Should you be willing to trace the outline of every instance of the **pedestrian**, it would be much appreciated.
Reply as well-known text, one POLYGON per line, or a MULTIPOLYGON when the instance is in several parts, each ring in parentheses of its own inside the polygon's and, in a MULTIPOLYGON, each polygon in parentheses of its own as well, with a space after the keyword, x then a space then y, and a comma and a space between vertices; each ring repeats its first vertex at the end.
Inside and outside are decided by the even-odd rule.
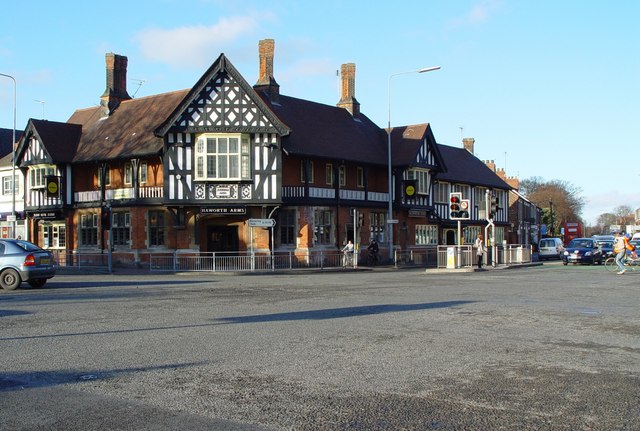
POLYGON ((484 255, 484 245, 483 236, 480 232, 475 240, 474 247, 476 248, 477 262, 478 269, 482 268, 483 259, 484 255))
POLYGON ((624 261, 626 258, 627 250, 633 251, 636 248, 630 244, 627 238, 623 232, 617 232, 615 236, 614 245, 614 251, 616 255, 615 261, 618 266, 619 270, 616 274, 621 275, 627 271, 624 267, 624 261))

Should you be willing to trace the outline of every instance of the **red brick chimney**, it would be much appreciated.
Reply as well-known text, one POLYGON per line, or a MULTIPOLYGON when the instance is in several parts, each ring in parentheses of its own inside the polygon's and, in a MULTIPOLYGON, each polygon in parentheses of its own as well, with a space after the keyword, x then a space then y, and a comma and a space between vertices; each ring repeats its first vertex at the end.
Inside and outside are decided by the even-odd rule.
POLYGON ((466 150, 472 154, 474 154, 474 147, 475 139, 473 138, 463 138, 462 143, 463 141, 463 146, 466 150))
POLYGON ((487 167, 493 172, 495 173, 496 171, 496 166, 494 160, 485 160, 484 162, 487 167))
POLYGON ((106 87, 105 91, 101 97, 101 105, 104 112, 104 116, 108 116, 115 111, 122 101, 131 99, 127 92, 126 86, 127 72, 127 57, 111 53, 106 53, 106 87))
POLYGON ((354 63, 349 63, 341 65, 341 98, 337 105, 337 106, 345 109, 351 113, 354 118, 358 118, 360 111, 360 105, 355 96, 355 75, 356 67, 354 63))
POLYGON ((272 102, 277 102, 279 95, 279 85, 276 81, 273 75, 273 68, 275 47, 275 43, 274 39, 265 39, 259 41, 259 78, 253 89, 257 91, 262 91, 266 92, 272 102))

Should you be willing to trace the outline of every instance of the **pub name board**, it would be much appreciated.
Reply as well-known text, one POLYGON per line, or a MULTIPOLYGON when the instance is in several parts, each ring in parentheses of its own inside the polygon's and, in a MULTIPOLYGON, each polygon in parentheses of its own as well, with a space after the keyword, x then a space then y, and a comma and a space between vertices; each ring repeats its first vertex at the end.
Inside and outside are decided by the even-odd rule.
POLYGON ((233 215, 240 214, 246 214, 246 206, 226 206, 222 207, 200 207, 200 214, 213 214, 228 215, 235 214, 233 215))

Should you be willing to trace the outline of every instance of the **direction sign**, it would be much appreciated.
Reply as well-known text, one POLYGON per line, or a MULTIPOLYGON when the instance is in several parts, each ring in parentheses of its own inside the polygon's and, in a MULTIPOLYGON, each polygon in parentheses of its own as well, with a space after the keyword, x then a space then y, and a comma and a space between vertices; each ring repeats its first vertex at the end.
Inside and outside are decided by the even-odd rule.
POLYGON ((248 223, 250 227, 274 227, 276 223, 275 219, 250 219, 249 218, 248 223))

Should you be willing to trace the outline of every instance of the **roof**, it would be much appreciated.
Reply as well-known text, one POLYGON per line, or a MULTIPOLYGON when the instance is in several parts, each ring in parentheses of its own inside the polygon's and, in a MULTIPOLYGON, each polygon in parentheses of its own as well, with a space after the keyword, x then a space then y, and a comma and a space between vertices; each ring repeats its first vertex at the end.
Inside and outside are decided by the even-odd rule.
MULTIPOLYGON (((12 142, 14 130, 10 129, 0 128, 0 158, 12 152, 12 142)), ((22 130, 15 130, 15 142, 18 142, 23 132, 22 130)))
POLYGON ((156 154, 162 150, 164 142, 162 137, 156 136, 155 131, 177 107, 190 90, 180 90, 141 98, 122 101, 109 117, 103 118, 101 106, 76 111, 67 122, 80 124, 82 128, 82 135, 73 162, 80 162, 105 160, 156 154))
POLYGON ((429 123, 413 125, 391 128, 392 156, 392 162, 394 166, 411 166, 418 165, 416 159, 421 150, 422 145, 426 141, 430 147, 435 159, 434 164, 429 166, 437 170, 446 170, 446 165, 442 158, 429 123))
POLYGON ((66 163, 71 161, 75 152, 82 133, 81 125, 44 120, 30 119, 24 134, 21 139, 17 156, 19 159, 21 153, 25 150, 28 144, 28 140, 33 134, 37 137, 39 141, 43 143, 47 153, 53 161, 58 162, 66 163))
POLYGON ((480 160, 464 148, 454 147, 438 144, 437 145, 447 167, 446 172, 439 173, 437 177, 440 180, 492 188, 497 188, 510 190, 513 188, 503 180, 480 160))
POLYGON ((369 118, 362 114, 355 118, 344 108, 322 104, 283 95, 279 95, 277 103, 272 103, 264 92, 260 91, 260 95, 268 106, 292 132, 287 136, 283 137, 282 142, 283 148, 288 154, 305 156, 326 158, 381 165, 386 165, 387 155, 387 140, 385 131, 373 123, 369 118))

